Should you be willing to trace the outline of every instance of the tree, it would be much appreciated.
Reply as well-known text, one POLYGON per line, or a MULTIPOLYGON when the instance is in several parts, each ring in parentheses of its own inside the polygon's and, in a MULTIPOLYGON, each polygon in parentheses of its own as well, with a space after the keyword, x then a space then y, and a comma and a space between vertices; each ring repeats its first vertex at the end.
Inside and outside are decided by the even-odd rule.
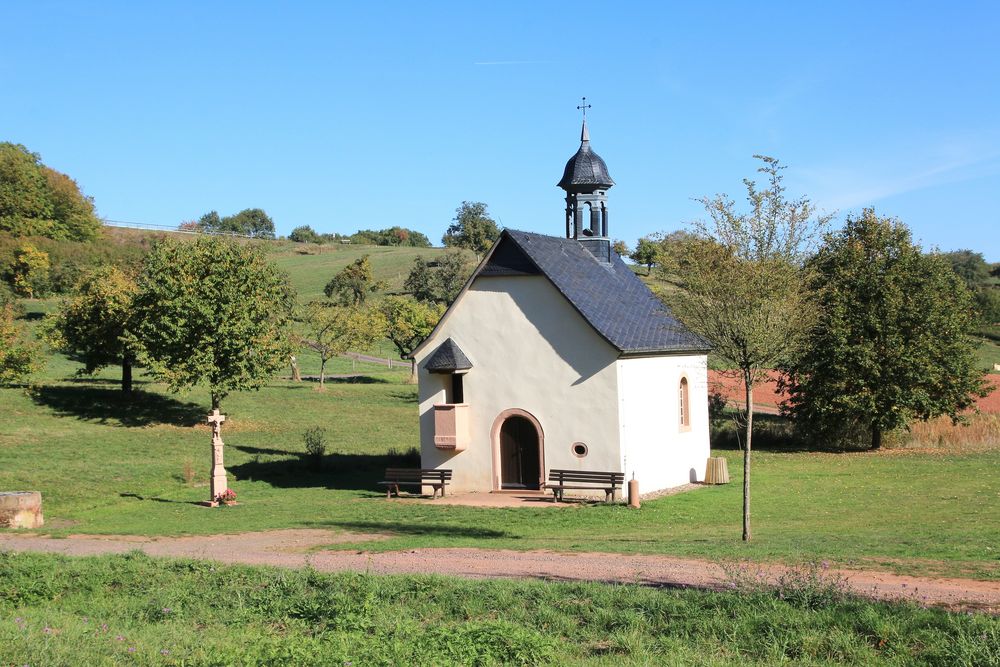
POLYGON ((92 200, 81 193, 75 181, 67 176, 42 164, 40 157, 22 145, 3 142, 0 146, 0 231, 7 231, 16 236, 41 236, 57 239, 87 241, 97 237, 102 223, 96 216, 92 200))
POLYGON ((990 283, 990 265, 986 263, 982 254, 967 249, 947 252, 940 254, 946 260, 957 275, 962 278, 968 288, 973 290, 990 283))
POLYGON ((988 325, 994 325, 1000 323, 1000 288, 995 287, 984 287, 979 289, 974 292, 974 298, 977 312, 981 323, 988 325))
POLYGON ((219 408, 221 400, 232 391, 258 389, 279 369, 284 367, 291 353, 288 328, 294 304, 294 293, 285 275, 255 246, 217 237, 199 237, 193 241, 183 242, 170 239, 159 242, 148 255, 138 281, 132 339, 141 346, 140 360, 175 391, 207 382, 211 395, 213 408, 219 408))
POLYGON ((48 253, 37 249, 33 244, 23 244, 15 251, 12 263, 7 271, 9 282, 16 293, 21 296, 29 298, 43 295, 48 291, 50 262, 48 253))
POLYGON ((973 323, 972 298, 962 279, 953 272, 949 258, 938 254, 926 255, 912 242, 909 230, 898 220, 878 217, 871 208, 858 217, 848 217, 843 229, 826 237, 825 244, 811 263, 811 286, 821 315, 816 327, 811 330, 805 353, 789 366, 785 384, 790 396, 786 407, 800 428, 824 439, 842 439, 859 430, 868 435, 871 449, 879 449, 885 433, 907 427, 912 420, 947 415, 958 422, 961 412, 974 405, 976 396, 984 395, 984 381, 974 355, 975 345, 967 335, 973 323))
POLYGON ((991 265, 984 261, 983 254, 967 250, 959 250, 950 252, 942 253, 942 257, 948 261, 954 271, 964 282, 973 295, 979 322, 988 325, 1000 322, 1000 288, 994 285, 992 279, 991 265))
POLYGON ((363 305, 369 294, 385 288, 384 283, 375 280, 369 255, 364 255, 347 266, 333 277, 324 288, 324 294, 329 298, 342 305, 363 305))
POLYGON ((231 226, 245 235, 253 238, 270 239, 275 239, 275 229, 273 221, 261 208, 247 208, 233 216, 223 219, 223 226, 231 226))
POLYGON ((132 370, 137 358, 137 351, 129 340, 133 319, 133 305, 138 289, 133 278, 114 266, 106 266, 93 271, 79 285, 75 296, 63 302, 58 312, 48 320, 45 327, 47 340, 55 347, 84 363, 84 372, 90 374, 108 365, 121 364, 121 387, 124 394, 132 393, 132 370))
POLYGON ((273 221, 261 208, 248 208, 232 216, 220 217, 217 211, 212 211, 202 216, 197 223, 205 231, 210 233, 240 235, 249 237, 271 239, 275 237, 273 221))
POLYGON ((308 224, 294 228, 289 235, 289 239, 295 242, 302 243, 321 243, 321 238, 308 224))
POLYGON ((686 242, 674 265, 661 266, 660 274, 674 285, 662 294, 676 316, 692 331, 709 341, 715 353, 738 370, 745 388, 744 410, 738 417, 744 428, 743 541, 751 541, 750 494, 754 386, 770 370, 798 350, 815 318, 804 282, 803 259, 830 216, 815 216, 815 208, 807 198, 787 200, 778 159, 756 155, 764 164, 757 170, 766 175, 767 183, 762 189, 749 179, 744 179, 750 211, 737 212, 735 202, 724 195, 700 198, 711 221, 693 224, 694 238, 686 242))
POLYGON ((470 250, 476 254, 477 260, 485 254, 499 237, 500 231, 496 223, 488 214, 486 203, 464 201, 457 209, 453 222, 448 228, 442 239, 444 246, 462 248, 470 250))
POLYGON ((352 350, 366 350, 386 335, 386 321, 384 316, 379 310, 356 305, 338 306, 323 302, 313 302, 307 307, 305 318, 306 335, 301 341, 320 355, 320 387, 325 388, 325 366, 329 359, 352 350))
POLYGON ((638 240, 635 250, 631 253, 630 257, 635 263, 647 266, 647 275, 650 275, 652 267, 656 261, 658 248, 655 242, 651 239, 647 237, 643 237, 638 240))
POLYGON ((80 241, 88 241, 96 239, 99 235, 102 224, 96 215, 92 198, 83 195, 76 181, 64 174, 43 165, 41 169, 45 177, 54 220, 57 224, 58 234, 55 238, 63 238, 80 241))
POLYGON ((473 269, 466 255, 460 250, 445 252, 437 263, 431 263, 420 257, 415 258, 413 266, 404 283, 404 289, 411 293, 415 299, 449 305, 453 302, 470 276, 473 269))
MULTIPOLYGON (((418 301, 412 298, 397 296, 390 296, 383 300, 380 306, 387 323, 388 337, 396 347, 401 357, 408 358, 412 352, 431 332, 445 310, 442 305, 418 301)), ((416 382, 416 360, 410 357, 411 371, 410 383, 416 382)))
POLYGON ((431 247, 430 242, 426 235, 420 232, 397 226, 380 230, 359 230, 350 237, 352 243, 385 246, 431 247))
POLYGON ((0 307, 0 385, 7 385, 22 382, 40 367, 39 352, 36 345, 24 341, 21 333, 15 323, 15 310, 13 304, 7 303, 0 307))
POLYGON ((619 239, 614 241, 612 248, 620 257, 628 257, 631 253, 625 241, 619 239))

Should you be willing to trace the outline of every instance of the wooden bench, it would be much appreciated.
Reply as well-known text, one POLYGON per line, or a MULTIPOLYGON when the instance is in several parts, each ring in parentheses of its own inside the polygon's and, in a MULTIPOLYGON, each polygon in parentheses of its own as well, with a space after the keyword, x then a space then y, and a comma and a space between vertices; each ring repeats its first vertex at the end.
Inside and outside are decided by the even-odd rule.
POLYGON ((618 472, 566 470, 562 469, 550 469, 549 478, 544 487, 553 491, 555 503, 563 500, 563 492, 567 489, 580 489, 585 490, 592 489, 603 490, 606 496, 605 501, 607 502, 613 499, 617 491, 622 488, 624 480, 624 473, 618 472))
POLYGON ((387 486, 387 499, 391 497, 394 489, 398 498, 400 486, 416 486, 422 490, 422 486, 432 486, 433 490, 432 497, 436 497, 438 490, 444 498, 445 493, 445 487, 452 477, 452 469, 419 469, 397 468, 387 468, 385 472, 385 480, 378 483, 387 486))

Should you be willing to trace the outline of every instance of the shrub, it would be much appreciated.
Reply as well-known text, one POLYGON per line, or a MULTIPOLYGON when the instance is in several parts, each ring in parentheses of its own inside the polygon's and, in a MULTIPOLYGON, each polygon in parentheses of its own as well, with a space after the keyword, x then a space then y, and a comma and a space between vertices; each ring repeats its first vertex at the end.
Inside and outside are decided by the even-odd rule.
POLYGON ((326 430, 321 427, 311 427, 303 433, 303 438, 307 454, 317 460, 322 458, 326 451, 327 442, 326 437, 326 430))

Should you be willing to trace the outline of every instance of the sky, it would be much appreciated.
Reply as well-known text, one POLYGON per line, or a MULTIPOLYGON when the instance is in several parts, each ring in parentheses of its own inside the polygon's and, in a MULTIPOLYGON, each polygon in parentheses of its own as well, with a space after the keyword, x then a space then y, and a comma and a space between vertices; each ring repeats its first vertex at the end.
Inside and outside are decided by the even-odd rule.
POLYGON ((676 230, 705 215, 696 198, 722 193, 743 201, 743 178, 756 176, 755 153, 781 159, 789 196, 808 196, 822 211, 835 212, 834 226, 866 206, 904 221, 924 248, 973 249, 995 263, 1000 257, 1000 45, 1000 3, 863 2, 809 3, 524 2, 483 3, 185 2, 37 2, 0 4, 0 140, 24 144, 49 165, 74 177, 104 218, 172 226, 216 209, 224 216, 252 206, 268 211, 281 235, 304 223, 323 233, 401 225, 424 232, 437 244, 462 201, 482 201, 506 228, 564 234, 563 193, 556 186, 565 163, 579 147, 580 98, 586 95, 592 148, 604 158, 617 185, 608 192, 610 235, 631 243, 646 234, 676 230))

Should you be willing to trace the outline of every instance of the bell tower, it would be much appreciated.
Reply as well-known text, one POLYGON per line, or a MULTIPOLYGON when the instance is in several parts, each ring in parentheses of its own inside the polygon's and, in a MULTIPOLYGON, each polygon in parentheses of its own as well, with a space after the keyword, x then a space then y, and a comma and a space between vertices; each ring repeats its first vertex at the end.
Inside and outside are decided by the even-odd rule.
MULTIPOLYGON (((595 248, 590 246, 610 245, 608 227, 607 190, 614 185, 604 160, 591 149, 589 133, 586 118, 587 109, 591 107, 584 96, 581 106, 576 107, 583 111, 583 121, 581 133, 581 145, 576 153, 566 164, 563 176, 558 184, 566 193, 565 225, 567 238, 572 238, 583 242, 591 240, 604 240, 604 244, 585 243, 593 253, 595 248)), ((608 254, 600 251, 601 256, 608 254)))

